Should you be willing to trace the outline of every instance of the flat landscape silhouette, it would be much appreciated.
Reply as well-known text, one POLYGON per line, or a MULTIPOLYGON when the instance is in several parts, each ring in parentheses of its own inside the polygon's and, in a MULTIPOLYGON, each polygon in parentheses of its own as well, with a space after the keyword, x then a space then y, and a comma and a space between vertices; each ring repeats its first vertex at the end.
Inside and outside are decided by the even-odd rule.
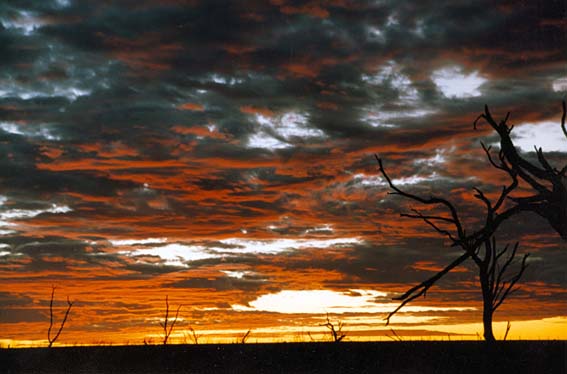
POLYGON ((277 373, 292 374, 296 373, 315 374, 342 373, 425 374, 429 373, 446 374, 468 373, 472 374, 489 373, 528 373, 563 374, 567 366, 567 341, 508 341, 489 346, 483 342, 449 342, 408 342, 371 342, 309 343, 167 345, 143 346, 111 346, 11 349, 0 349, 0 365, 5 374, 28 373, 197 373, 203 374, 246 373, 268 374, 277 373))

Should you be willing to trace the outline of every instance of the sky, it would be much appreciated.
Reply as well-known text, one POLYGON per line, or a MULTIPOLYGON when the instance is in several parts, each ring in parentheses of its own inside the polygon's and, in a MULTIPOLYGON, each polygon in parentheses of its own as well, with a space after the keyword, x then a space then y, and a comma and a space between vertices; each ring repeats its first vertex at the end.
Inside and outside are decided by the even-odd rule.
MULTIPOLYGON (((58 344, 125 344, 160 343, 167 295, 171 311, 182 305, 170 342, 190 342, 190 327, 201 336, 200 342, 233 342, 250 329, 249 342, 326 340, 330 337, 324 326, 327 314, 333 323, 343 322, 348 340, 392 340, 393 331, 404 339, 480 339, 482 313, 480 287, 473 263, 458 267, 421 298, 404 307, 386 327, 384 317, 399 304, 391 298, 432 275, 461 254, 425 223, 398 215, 418 206, 390 194, 376 166, 377 153, 397 185, 414 193, 444 196, 455 204, 472 231, 483 211, 473 196, 475 186, 492 195, 509 181, 489 164, 479 142, 498 146, 498 139, 486 123, 473 130, 473 122, 487 103, 497 119, 509 111, 516 147, 532 161, 534 146, 542 147, 549 161, 558 168, 566 164, 567 142, 560 129, 561 103, 567 92, 567 2, 560 1, 312 1, 100 0, 25 0, 0 3, 0 339, 2 346, 46 346, 51 290, 55 286, 54 309, 56 327, 64 314, 67 296, 74 304, 58 344)), ((537 215, 526 213, 509 220, 497 234, 499 246, 520 241, 519 254, 530 253, 527 270, 516 291, 495 314, 495 336, 501 338, 509 320, 511 339, 567 339, 567 244, 537 215)))

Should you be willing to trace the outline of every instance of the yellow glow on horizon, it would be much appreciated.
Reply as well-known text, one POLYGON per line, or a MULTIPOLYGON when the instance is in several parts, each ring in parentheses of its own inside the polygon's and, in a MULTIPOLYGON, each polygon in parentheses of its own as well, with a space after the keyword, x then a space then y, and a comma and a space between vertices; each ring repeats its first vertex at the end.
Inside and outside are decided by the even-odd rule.
MULTIPOLYGON (((511 321, 511 328, 506 339, 513 340, 567 340, 567 317, 554 317, 552 318, 546 318, 539 320, 511 321)), ((455 333, 470 334, 476 336, 477 332, 482 337, 483 328, 481 323, 473 323, 469 324, 445 325, 435 325, 435 328, 443 331, 455 333)), ((493 322, 493 328, 494 334, 497 340, 502 339, 505 333, 507 322, 493 322)))
MULTIPOLYGON (((383 324, 373 324, 372 328, 365 329, 360 326, 349 326, 347 318, 343 331, 347 334, 346 341, 392 341, 393 329, 405 341, 437 341, 482 340, 482 323, 474 323, 447 325, 435 324, 416 326, 391 326, 387 327, 383 324), (431 335, 427 335, 427 331, 431 331, 431 335)), ((328 330, 322 326, 307 326, 303 328, 295 326, 277 326, 271 327, 252 329, 248 343, 272 343, 295 342, 328 341, 330 337, 328 330)), ((511 329, 506 340, 567 340, 567 317, 554 317, 539 320, 511 321, 511 329)), ((63 341, 54 343, 54 347, 75 346, 136 345, 143 345, 145 340, 146 344, 157 345, 162 344, 162 336, 157 330, 150 334, 141 332, 108 334, 103 338, 81 341, 68 337, 63 341)), ((208 330, 196 331, 200 335, 199 344, 235 344, 248 329, 233 328, 223 330, 208 330)), ((0 339, 0 348, 12 348, 47 347, 46 339, 30 340, 0 339)), ((170 344, 194 344, 184 329, 173 332, 170 338, 170 344)), ((505 333, 507 322, 494 322, 493 327, 497 340, 501 340, 505 333)), ((331 317, 331 321, 335 322, 339 320, 331 317)))

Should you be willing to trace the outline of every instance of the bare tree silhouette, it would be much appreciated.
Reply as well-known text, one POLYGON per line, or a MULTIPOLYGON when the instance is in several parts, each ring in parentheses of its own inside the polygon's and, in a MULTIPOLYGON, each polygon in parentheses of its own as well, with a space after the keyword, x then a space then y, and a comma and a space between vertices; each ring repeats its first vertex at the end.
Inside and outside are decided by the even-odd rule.
MULTIPOLYGON (((487 106, 485 106, 484 113, 480 114, 474 122, 475 130, 481 119, 490 125, 498 134, 500 138, 500 164, 493 163, 490 153, 490 147, 481 144, 493 166, 508 173, 514 178, 518 177, 534 189, 536 194, 528 197, 508 197, 517 204, 517 209, 523 211, 532 211, 546 219, 554 230, 565 240, 567 240, 567 164, 560 170, 550 165, 545 156, 542 149, 534 146, 539 166, 527 160, 518 153, 513 143, 510 135, 513 127, 507 124, 510 112, 499 123, 494 119, 487 106)), ((567 140, 567 130, 565 122, 567 112, 565 100, 562 105, 561 129, 567 140)))
POLYGON ((329 317, 329 313, 327 313, 326 316, 326 323, 320 325, 328 328, 330 332, 333 342, 341 342, 347 335, 342 330, 344 326, 343 322, 339 320, 336 324, 336 325, 332 322, 331 321, 329 317))
POLYGON ((454 268, 471 258, 478 269, 483 301, 483 323, 485 340, 491 342, 495 341, 492 326, 493 315, 496 310, 511 293, 526 269, 527 254, 522 258, 519 270, 510 275, 509 268, 517 253, 518 243, 511 249, 508 245, 497 251, 494 235, 495 231, 505 218, 516 212, 515 207, 500 211, 506 198, 516 187, 518 183, 515 174, 511 172, 512 181, 509 186, 504 187, 495 204, 490 201, 480 189, 475 188, 475 197, 485 205, 486 211, 484 222, 481 228, 469 234, 464 228, 461 217, 453 204, 447 200, 439 197, 433 197, 425 198, 399 189, 393 182, 385 170, 381 159, 376 156, 380 171, 395 194, 417 202, 423 205, 430 205, 441 206, 448 210, 448 215, 423 214, 421 211, 414 209, 412 214, 404 213, 400 216, 422 220, 440 234, 448 238, 451 242, 452 247, 460 247, 464 253, 432 277, 411 288, 401 296, 394 298, 401 301, 400 305, 385 318, 388 325, 392 316, 408 303, 423 295, 437 282, 454 268), (508 253, 507 259, 502 262, 503 256, 508 253))
POLYGON ((67 302, 68 306, 65 313, 64 317, 56 334, 54 337, 51 337, 51 333, 53 326, 53 307, 54 295, 56 287, 52 285, 52 291, 50 301, 50 308, 49 306, 50 314, 50 322, 47 335, 48 337, 48 347, 51 348, 53 344, 59 337, 63 329, 68 317, 73 304, 67 296, 67 302))
POLYGON ((182 305, 179 305, 176 311, 175 317, 174 318, 171 324, 168 329, 169 317, 169 308, 168 295, 166 295, 165 304, 166 302, 166 308, 164 322, 159 324, 163 327, 164 335, 163 344, 166 345, 174 327, 177 321, 180 309, 181 309, 182 305))
MULTIPOLYGON (((396 194, 424 205, 444 206, 448 211, 448 216, 425 215, 414 209, 414 214, 401 214, 406 217, 421 219, 451 241, 453 246, 461 247, 464 253, 432 277, 413 287, 396 299, 403 301, 387 318, 388 324, 391 317, 407 303, 426 293, 433 285, 454 268, 471 258, 478 268, 483 298, 483 320, 486 341, 494 341, 491 324, 493 313, 513 291, 514 287, 525 271, 527 255, 522 258, 519 269, 512 275, 506 274, 516 255, 518 243, 511 249, 507 244, 501 251, 497 251, 494 235, 500 224, 514 215, 524 211, 532 211, 544 218, 563 239, 567 241, 567 164, 560 170, 551 166, 541 148, 534 147, 539 165, 534 164, 520 155, 513 144, 510 134, 514 126, 508 126, 509 113, 498 123, 486 105, 483 112, 475 120, 472 126, 476 129, 480 120, 486 121, 500 136, 500 149, 497 160, 491 155, 491 148, 481 142, 482 147, 492 166, 508 174, 511 179, 510 185, 504 186, 495 204, 491 201, 477 188, 474 196, 486 206, 486 215, 485 224, 478 230, 467 233, 455 208, 448 200, 437 197, 424 198, 401 190, 395 186, 383 168, 382 161, 376 156, 380 171, 396 194), (535 189, 535 194, 528 197, 514 197, 509 195, 518 187, 519 179, 535 189), (512 207, 503 208, 508 199, 515 203, 512 207), (501 263, 505 253, 509 254, 508 258, 501 263), (441 225, 453 226, 451 231, 441 225)), ((561 129, 567 140, 566 118, 567 114, 566 102, 562 101, 561 129)), ((511 327, 508 323, 505 339, 511 327)))

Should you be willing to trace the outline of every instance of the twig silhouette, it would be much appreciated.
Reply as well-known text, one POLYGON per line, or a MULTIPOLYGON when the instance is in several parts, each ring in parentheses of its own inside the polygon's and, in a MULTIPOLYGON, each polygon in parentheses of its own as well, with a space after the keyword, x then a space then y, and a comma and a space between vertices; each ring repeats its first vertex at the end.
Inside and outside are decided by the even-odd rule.
POLYGON ((177 321, 180 309, 181 309, 182 305, 179 305, 176 311, 175 317, 174 318, 171 324, 168 329, 169 317, 169 308, 168 295, 166 295, 165 304, 166 302, 166 308, 164 322, 159 324, 163 327, 164 335, 163 344, 166 345, 174 327, 177 321))
POLYGON ((197 345, 199 344, 199 340, 201 336, 201 335, 196 333, 196 332, 191 325, 188 329, 190 333, 185 335, 187 336, 192 340, 195 345, 197 345))
POLYGON ((250 329, 241 337, 240 338, 238 342, 241 344, 245 344, 247 341, 252 331, 252 329, 250 329))
POLYGON ((346 336, 346 335, 342 330, 344 326, 344 324, 339 320, 336 327, 332 322, 331 322, 329 317, 329 313, 327 313, 326 316, 326 323, 320 325, 326 327, 330 330, 330 331, 333 342, 341 342, 346 336))
POLYGON ((504 342, 507 338, 509 332, 511 328, 511 322, 509 321, 507 321, 507 325, 505 333, 503 338, 504 342))
POLYGON ((397 334, 395 330, 391 328, 390 331, 392 332, 393 336, 387 335, 386 336, 391 339, 399 342, 403 341, 403 339, 397 334))
POLYGON ((50 314, 50 322, 47 335, 48 337, 48 347, 51 348, 53 344, 59 337, 63 329, 68 317, 73 304, 67 296, 67 302, 68 306, 65 313, 64 317, 56 334, 54 337, 51 337, 51 333, 53 326, 53 307, 54 295, 56 287, 52 285, 52 291, 50 301, 50 308, 49 306, 50 314))

